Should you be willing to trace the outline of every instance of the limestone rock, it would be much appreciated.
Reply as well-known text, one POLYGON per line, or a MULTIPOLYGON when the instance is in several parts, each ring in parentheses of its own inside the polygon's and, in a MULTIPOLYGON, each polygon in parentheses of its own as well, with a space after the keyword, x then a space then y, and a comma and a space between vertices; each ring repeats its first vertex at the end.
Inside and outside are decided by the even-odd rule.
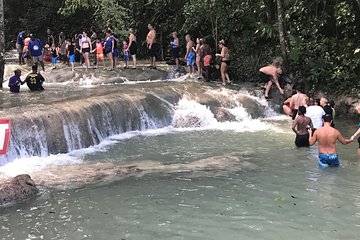
POLYGON ((38 193, 38 190, 35 183, 28 174, 22 174, 24 175, 19 175, 14 178, 10 181, 4 183, 0 185, 0 206, 4 205, 25 199, 35 195, 38 193))

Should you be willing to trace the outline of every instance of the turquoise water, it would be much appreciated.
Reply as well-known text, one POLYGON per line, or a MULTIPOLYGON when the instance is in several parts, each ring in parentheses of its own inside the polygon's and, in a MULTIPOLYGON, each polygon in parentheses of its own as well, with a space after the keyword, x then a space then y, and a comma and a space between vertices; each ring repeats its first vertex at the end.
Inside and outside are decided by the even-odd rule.
MULTIPOLYGON (((339 148, 342 166, 338 168, 322 170, 318 168, 315 149, 295 149, 293 142, 294 135, 288 130, 290 122, 280 121, 269 130, 253 132, 214 130, 181 131, 151 135, 140 135, 122 139, 113 139, 116 143, 106 146, 103 151, 97 151, 81 156, 84 163, 101 162, 120 164, 141 164, 148 161, 161 163, 167 166, 178 163, 188 163, 217 156, 235 155, 241 160, 235 164, 224 161, 224 167, 215 167, 211 165, 195 168, 164 169, 131 176, 121 180, 109 179, 79 188, 63 190, 44 190, 40 196, 20 205, 0 210, 1 220, 0 239, 197 239, 357 239, 360 232, 360 188, 358 184, 360 180, 360 168, 355 144, 339 148)), ((345 133, 349 135, 355 129, 351 128, 345 133)))

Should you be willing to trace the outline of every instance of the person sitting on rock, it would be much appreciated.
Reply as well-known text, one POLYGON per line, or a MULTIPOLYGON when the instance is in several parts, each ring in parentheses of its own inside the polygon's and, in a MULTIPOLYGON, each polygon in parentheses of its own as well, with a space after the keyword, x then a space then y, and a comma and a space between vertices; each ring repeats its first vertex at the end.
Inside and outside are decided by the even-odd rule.
POLYGON ((273 63, 267 66, 263 67, 259 70, 259 74, 258 74, 261 81, 261 82, 266 83, 265 88, 266 88, 265 93, 265 98, 269 98, 269 92, 274 82, 282 95, 283 93, 284 95, 284 91, 281 87, 279 82, 279 78, 282 73, 282 71, 281 66, 283 61, 282 58, 278 57, 279 58, 274 59, 273 63))

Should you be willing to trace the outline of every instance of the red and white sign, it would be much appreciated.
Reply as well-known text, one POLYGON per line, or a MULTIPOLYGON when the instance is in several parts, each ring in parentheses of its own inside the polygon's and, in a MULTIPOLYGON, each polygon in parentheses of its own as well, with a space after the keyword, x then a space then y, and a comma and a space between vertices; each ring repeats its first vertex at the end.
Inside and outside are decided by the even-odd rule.
POLYGON ((11 131, 11 119, 0 119, 0 155, 4 155, 7 153, 9 144, 10 137, 11 131))

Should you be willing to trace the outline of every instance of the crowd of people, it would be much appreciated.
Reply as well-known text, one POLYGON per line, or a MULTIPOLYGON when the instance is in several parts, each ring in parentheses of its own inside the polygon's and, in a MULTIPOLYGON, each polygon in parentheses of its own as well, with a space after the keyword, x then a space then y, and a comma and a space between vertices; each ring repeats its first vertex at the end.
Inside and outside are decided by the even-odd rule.
MULTIPOLYGON (((52 68, 56 68, 56 64, 59 62, 70 64, 74 72, 75 62, 79 62, 88 69, 91 67, 90 59, 90 55, 94 55, 94 68, 96 68, 101 64, 106 67, 105 59, 109 61, 108 70, 114 70, 117 66, 117 58, 122 55, 125 69, 130 68, 129 63, 132 59, 132 68, 136 70, 137 64, 137 57, 138 47, 137 38, 133 29, 129 29, 129 34, 128 38, 121 41, 122 45, 122 54, 119 54, 118 46, 120 45, 119 37, 115 34, 112 27, 108 27, 102 37, 92 27, 90 38, 85 31, 72 37, 67 39, 62 31, 58 36, 58 41, 55 40, 54 34, 51 29, 47 29, 47 41, 44 45, 42 41, 33 34, 26 31, 22 31, 18 34, 16 42, 16 47, 19 59, 19 64, 25 64, 25 61, 31 62, 37 65, 41 65, 43 71, 45 71, 44 61, 51 62, 52 68)), ((212 51, 210 47, 203 38, 197 38, 195 43, 190 35, 186 35, 185 40, 186 44, 184 60, 185 60, 188 73, 195 78, 209 80, 209 71, 213 58, 212 51)), ((150 64, 149 68, 156 69, 156 62, 160 52, 156 29, 152 24, 148 24, 148 33, 145 41, 150 64)), ((218 45, 221 52, 213 56, 219 58, 220 71, 223 85, 231 83, 228 72, 228 68, 230 64, 230 55, 224 40, 220 40, 218 45)), ((172 34, 173 39, 170 43, 170 47, 173 58, 175 62, 175 71, 180 71, 180 43, 177 31, 172 34)))

